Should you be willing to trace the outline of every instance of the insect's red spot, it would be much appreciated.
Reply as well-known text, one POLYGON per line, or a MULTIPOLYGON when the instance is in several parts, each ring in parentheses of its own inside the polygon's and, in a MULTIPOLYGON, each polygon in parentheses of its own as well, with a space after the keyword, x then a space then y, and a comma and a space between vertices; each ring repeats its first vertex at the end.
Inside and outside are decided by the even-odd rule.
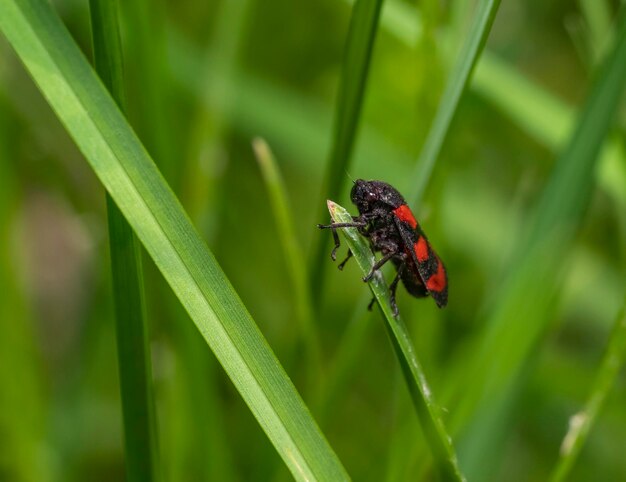
POLYGON ((418 261, 423 262, 427 261, 429 257, 429 251, 427 242, 423 236, 419 236, 418 240, 414 245, 414 250, 418 261))
POLYGON ((426 288, 430 291, 440 292, 445 288, 447 283, 445 270, 440 260, 438 258, 438 265, 437 272, 428 279, 426 283, 426 288))
POLYGON ((414 230, 417 226, 417 222, 413 214, 407 204, 403 204, 397 208, 393 211, 399 220, 408 223, 414 230))

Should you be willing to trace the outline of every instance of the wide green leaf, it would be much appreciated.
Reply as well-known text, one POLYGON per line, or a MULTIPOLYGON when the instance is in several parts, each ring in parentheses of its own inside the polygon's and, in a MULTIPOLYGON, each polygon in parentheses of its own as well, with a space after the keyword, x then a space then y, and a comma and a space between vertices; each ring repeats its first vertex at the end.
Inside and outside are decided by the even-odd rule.
POLYGON ((349 477, 324 438, 292 384, 218 264, 190 222, 183 209, 112 99, 91 68, 49 4, 43 0, 7 0, 0 3, 0 27, 29 71, 42 92, 75 141, 195 323, 263 429, 295 477, 301 480, 343 480, 349 477))

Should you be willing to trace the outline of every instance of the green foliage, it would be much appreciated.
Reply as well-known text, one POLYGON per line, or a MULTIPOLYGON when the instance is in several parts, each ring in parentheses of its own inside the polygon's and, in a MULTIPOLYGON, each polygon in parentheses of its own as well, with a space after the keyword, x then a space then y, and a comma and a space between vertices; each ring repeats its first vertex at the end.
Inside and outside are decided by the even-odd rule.
MULTIPOLYGON (((155 422, 155 410, 152 383, 151 359, 145 314, 145 305, 140 245, 132 230, 110 196, 106 195, 116 326, 121 395, 122 399, 125 441, 125 461, 127 476, 130 480, 145 481, 158 480, 160 471, 157 465, 157 438, 155 422)), ((125 108, 123 88, 123 73, 117 1, 91 0, 90 5, 92 36, 96 71, 121 109, 125 108)))

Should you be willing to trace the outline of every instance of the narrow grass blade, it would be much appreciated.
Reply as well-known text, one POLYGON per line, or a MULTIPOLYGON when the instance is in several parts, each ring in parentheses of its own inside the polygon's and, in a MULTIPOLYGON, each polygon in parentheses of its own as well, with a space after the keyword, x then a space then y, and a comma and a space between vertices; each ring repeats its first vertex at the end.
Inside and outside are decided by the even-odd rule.
MULTIPOLYGON (((423 370, 418 360, 405 325, 401 319, 393 316, 389 295, 389 290, 379 270, 368 284, 382 311, 385 325, 399 362, 416 411, 441 474, 443 480, 457 481, 464 480, 459 468, 455 452, 442 420, 440 407, 436 403, 429 387, 423 370)), ((363 274, 367 274, 375 263, 375 259, 369 246, 363 237, 359 235, 356 228, 340 229, 363 274)), ((352 218, 348 211, 332 201, 327 201, 328 207, 333 222, 352 222, 352 218)))
POLYGON ((583 219, 583 215, 593 186, 593 175, 601 145, 608 130, 626 82, 626 16, 624 11, 618 23, 617 41, 602 70, 597 73, 596 81, 587 100, 570 141, 558 160, 536 208, 534 219, 529 223, 528 235, 521 239, 508 277, 495 294, 497 302, 490 318, 473 368, 468 371, 471 382, 458 397, 463 401, 456 413, 464 423, 471 419, 472 423, 460 445, 461 458, 468 461, 468 472, 480 479, 488 457, 493 457, 492 449, 505 427, 503 422, 509 409, 508 403, 517 384, 521 382, 522 370, 550 320, 554 298, 558 292, 564 268, 567 264, 569 248, 583 219))
MULTIPOLYGON (((132 230, 110 196, 106 194, 114 301, 115 308, 118 360, 123 417, 126 473, 129 480, 150 482, 159 479, 156 422, 154 399, 152 387, 150 346, 146 319, 140 246, 132 230)), ((118 20, 118 4, 116 0, 90 0, 90 9, 95 67, 103 82, 122 110, 124 109, 122 54, 118 20)))
MULTIPOLYGON (((345 182, 353 148, 362 107, 368 72, 382 4, 384 0, 357 0, 353 8, 345 51, 342 72, 336 106, 333 131, 333 140, 322 191, 322 199, 337 199, 345 182)), ((326 255, 327 237, 320 236, 314 241, 309 272, 314 302, 318 297, 324 270, 327 263, 321 262, 326 255)), ((323 211, 322 209, 318 222, 322 221, 323 211)))
POLYGON ((417 162, 411 181, 413 187, 409 196, 414 205, 419 205, 431 174, 442 147, 458 105, 459 101, 469 82, 472 73, 486 41, 500 4, 500 0, 480 0, 472 26, 463 47, 459 53, 454 66, 450 74, 431 128, 417 162))
POLYGON ((0 27, 57 115, 75 141, 202 334, 283 460, 297 480, 346 480, 348 476, 312 418, 297 392, 225 275, 189 220, 178 201, 117 107, 46 0, 7 0, 0 3, 0 27))
POLYGON ((320 381, 322 356, 318 333, 314 324, 312 307, 308 282, 302 258, 302 249, 300 248, 293 223, 294 218, 290 210, 285 186, 274 157, 267 143, 262 138, 254 138, 252 145, 266 185, 279 232, 279 237, 289 271, 294 293, 297 317, 309 357, 309 364, 310 369, 309 384, 316 383, 320 381))
POLYGON ((570 472, 609 393, 614 384, 626 357, 626 307, 625 305, 615 322, 603 360, 592 389, 590 397, 582 411, 574 415, 570 420, 569 430, 562 443, 560 457, 550 480, 554 482, 560 482, 565 480, 570 472))
POLYGON ((142 264, 140 247, 131 228, 117 208, 111 197, 107 195, 107 205, 115 310, 119 370, 124 426, 125 458, 126 470, 129 480, 146 481, 159 480, 157 431, 153 389, 149 338, 144 305, 142 264))

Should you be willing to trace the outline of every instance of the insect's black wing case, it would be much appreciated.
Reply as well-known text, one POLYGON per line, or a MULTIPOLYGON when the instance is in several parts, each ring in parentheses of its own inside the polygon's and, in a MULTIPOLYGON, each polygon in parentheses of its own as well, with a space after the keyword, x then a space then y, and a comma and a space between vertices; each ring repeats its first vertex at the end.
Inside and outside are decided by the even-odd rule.
POLYGON ((397 218, 394 220, 405 246, 407 251, 416 267, 420 277, 426 289, 439 307, 444 307, 447 303, 448 288, 446 271, 443 264, 428 242, 426 237, 418 226, 414 230, 406 223, 397 218))

